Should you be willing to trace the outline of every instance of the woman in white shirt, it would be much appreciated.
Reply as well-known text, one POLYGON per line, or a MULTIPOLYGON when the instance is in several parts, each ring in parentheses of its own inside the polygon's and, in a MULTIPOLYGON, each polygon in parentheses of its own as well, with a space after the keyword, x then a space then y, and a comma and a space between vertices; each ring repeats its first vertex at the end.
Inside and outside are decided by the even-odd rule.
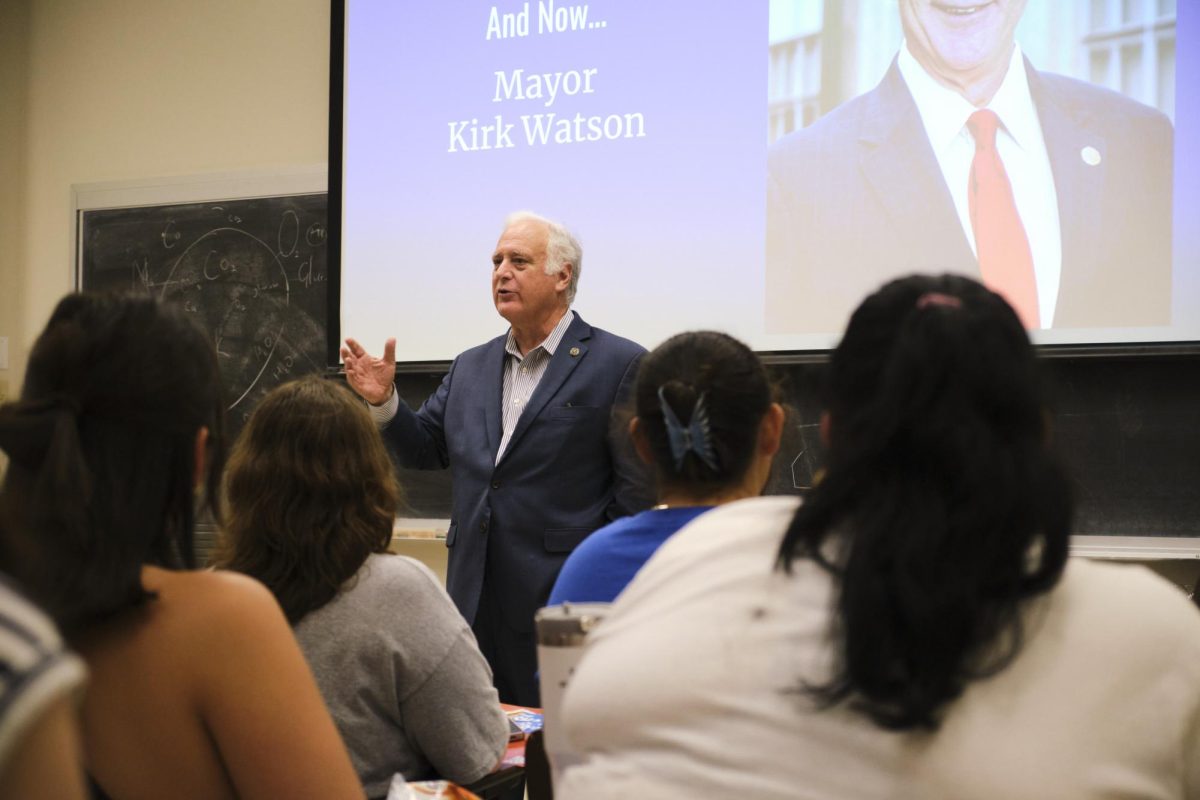
POLYGON ((559 798, 668 797, 841 798, 1200 797, 1200 618, 1178 590, 1144 570, 1067 560, 1073 503, 1068 478, 1049 448, 1050 434, 1034 352, 1016 315, 1002 298, 965 277, 914 277, 891 282, 861 303, 831 360, 822 430, 828 448, 825 476, 804 501, 781 497, 744 500, 711 511, 672 537, 640 572, 590 639, 564 699, 565 730, 584 763, 566 770, 559 798))

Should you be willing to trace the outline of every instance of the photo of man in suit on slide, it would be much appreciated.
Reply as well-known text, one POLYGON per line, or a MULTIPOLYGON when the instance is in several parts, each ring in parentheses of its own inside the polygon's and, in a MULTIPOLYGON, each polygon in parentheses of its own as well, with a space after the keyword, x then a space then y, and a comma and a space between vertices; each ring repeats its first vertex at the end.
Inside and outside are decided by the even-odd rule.
POLYGON ((1173 127, 1162 112, 1090 83, 1036 69, 1017 44, 1014 33, 1027 4, 1023 0, 897 0, 904 42, 879 85, 775 143, 768 153, 766 320, 768 333, 835 332, 862 295, 888 277, 916 271, 957 272, 982 280, 1012 302, 1029 328, 1103 328, 1170 324, 1173 127))

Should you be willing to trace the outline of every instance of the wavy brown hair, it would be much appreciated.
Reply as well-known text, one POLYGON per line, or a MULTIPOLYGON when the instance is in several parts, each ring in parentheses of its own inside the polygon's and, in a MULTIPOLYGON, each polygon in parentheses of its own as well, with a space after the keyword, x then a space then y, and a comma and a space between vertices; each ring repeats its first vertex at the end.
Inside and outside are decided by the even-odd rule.
POLYGON ((227 522, 217 549, 216 565, 255 577, 272 591, 292 624, 329 602, 372 554, 385 552, 390 544, 394 517, 402 496, 394 470, 378 431, 363 404, 339 383, 312 376, 284 384, 264 396, 233 447, 225 477, 227 522))

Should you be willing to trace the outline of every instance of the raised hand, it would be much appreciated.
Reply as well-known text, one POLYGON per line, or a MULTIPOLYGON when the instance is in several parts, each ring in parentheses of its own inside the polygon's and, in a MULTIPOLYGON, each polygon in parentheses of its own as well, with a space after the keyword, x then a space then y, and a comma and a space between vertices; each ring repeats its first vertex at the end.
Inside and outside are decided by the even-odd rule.
POLYGON ((345 344, 341 349, 341 355, 344 362, 347 382, 351 388, 368 402, 374 405, 380 405, 387 401, 394 390, 395 368, 395 338, 389 338, 386 342, 382 358, 371 356, 355 339, 347 338, 345 344))

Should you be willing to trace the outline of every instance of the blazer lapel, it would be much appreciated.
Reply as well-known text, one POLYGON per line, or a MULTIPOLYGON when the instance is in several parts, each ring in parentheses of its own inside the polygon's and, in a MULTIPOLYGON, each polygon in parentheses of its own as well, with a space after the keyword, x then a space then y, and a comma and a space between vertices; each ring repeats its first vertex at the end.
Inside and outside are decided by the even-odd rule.
POLYGON ((574 319, 561 340, 544 373, 519 418, 501 460, 507 459, 530 426, 586 356, 588 348, 585 341, 590 338, 591 328, 576 314, 574 319))
POLYGON ((894 60, 874 99, 859 138, 861 150, 860 167, 891 222, 891 228, 900 238, 900 246, 894 251, 902 258, 909 256, 908 269, 923 271, 968 271, 978 276, 977 262, 966 238, 951 196, 915 105, 894 60))
POLYGON ((506 335, 494 340, 484 361, 485 371, 483 384, 484 390, 484 415, 486 439, 488 447, 493 459, 499 447, 503 433, 501 413, 503 386, 503 375, 507 356, 505 351, 506 335))
POLYGON ((1037 109, 1057 194, 1062 252, 1060 285, 1055 315, 1055 326, 1069 323, 1075 312, 1070 306, 1072 298, 1086 298, 1094 296, 1089 287, 1091 267, 1104 255, 1095 250, 1102 238, 1099 226, 1108 155, 1106 138, 1088 124, 1089 113, 1086 108, 1065 105, 1050 89, 1046 82, 1027 60, 1026 65, 1031 94, 1037 109))

